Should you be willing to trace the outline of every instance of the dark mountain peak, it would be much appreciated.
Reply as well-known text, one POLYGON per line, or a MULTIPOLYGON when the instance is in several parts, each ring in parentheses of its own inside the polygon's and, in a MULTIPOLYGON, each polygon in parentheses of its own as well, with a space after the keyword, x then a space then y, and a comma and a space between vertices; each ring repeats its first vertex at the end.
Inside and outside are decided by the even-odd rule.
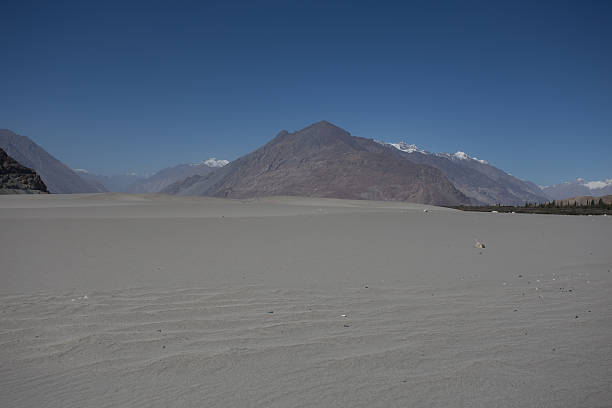
POLYGON ((326 121, 321 121, 293 133, 281 132, 266 145, 205 176, 195 176, 169 186, 162 192, 185 195, 202 195, 235 198, 281 195, 405 201, 451 205, 471 202, 467 197, 457 190, 440 171, 432 167, 413 163, 401 157, 392 149, 370 140, 352 136, 346 131, 326 121))
POLYGON ((321 121, 314 123, 307 127, 308 128, 321 128, 334 129, 338 129, 344 132, 346 132, 345 130, 341 128, 326 120, 321 120, 321 121))
POLYGON ((299 131, 294 133, 304 133, 308 135, 312 135, 324 133, 327 134, 332 134, 339 135, 341 134, 350 135, 350 133, 343 129, 325 120, 323 120, 312 124, 299 131))
POLYGON ((266 146, 283 145, 292 150, 306 151, 332 147, 342 145, 360 149, 355 142, 354 137, 350 133, 339 127, 327 121, 321 121, 294 132, 290 133, 286 131, 282 131, 266 146))
POLYGON ((344 149, 354 144, 352 135, 344 130, 326 121, 320 121, 304 128, 290 133, 286 130, 280 131, 275 137, 262 147, 263 151, 282 149, 285 155, 290 155, 307 152, 314 152, 323 149, 334 149, 340 146, 344 149))

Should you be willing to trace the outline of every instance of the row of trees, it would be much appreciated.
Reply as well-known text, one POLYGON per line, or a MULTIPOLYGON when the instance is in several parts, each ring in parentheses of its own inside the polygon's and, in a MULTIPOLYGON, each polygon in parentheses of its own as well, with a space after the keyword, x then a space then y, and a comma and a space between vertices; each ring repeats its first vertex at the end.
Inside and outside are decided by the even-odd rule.
POLYGON ((612 204, 607 204, 601 198, 597 201, 593 199, 585 204, 580 204, 575 201, 570 204, 568 200, 567 202, 553 200, 553 201, 546 203, 532 203, 526 202, 524 206, 526 208, 600 208, 610 210, 612 210, 612 204))

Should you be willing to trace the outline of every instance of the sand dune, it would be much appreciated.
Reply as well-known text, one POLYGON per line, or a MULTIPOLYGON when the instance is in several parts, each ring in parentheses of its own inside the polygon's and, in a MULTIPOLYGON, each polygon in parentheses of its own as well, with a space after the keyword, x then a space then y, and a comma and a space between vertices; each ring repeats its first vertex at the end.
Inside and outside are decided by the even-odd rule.
POLYGON ((612 218, 473 213, 401 203, 308 199, 287 197, 240 201, 187 197, 105 194, 69 196, 0 196, 0 407, 234 406, 255 407, 317 406, 378 407, 526 407, 608 407, 612 398, 612 218), (473 248, 475 238, 487 244, 484 249, 473 248))

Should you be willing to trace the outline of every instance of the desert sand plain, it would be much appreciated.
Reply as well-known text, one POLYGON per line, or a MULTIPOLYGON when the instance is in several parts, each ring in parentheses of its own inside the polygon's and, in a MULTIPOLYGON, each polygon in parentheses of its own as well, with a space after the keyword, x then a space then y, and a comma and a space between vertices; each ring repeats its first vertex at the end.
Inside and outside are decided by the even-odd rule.
POLYGON ((233 201, 209 198, 103 194, 93 195, 0 196, 0 407, 495 407, 612 407, 612 217, 471 213, 415 204, 297 198, 286 197, 233 201), (483 249, 473 247, 476 239, 486 244, 483 249))

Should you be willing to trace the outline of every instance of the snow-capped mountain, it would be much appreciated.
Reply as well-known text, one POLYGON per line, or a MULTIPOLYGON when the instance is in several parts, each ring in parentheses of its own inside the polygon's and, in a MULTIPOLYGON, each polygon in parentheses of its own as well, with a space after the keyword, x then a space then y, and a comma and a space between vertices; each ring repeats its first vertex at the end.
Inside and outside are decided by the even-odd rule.
POLYGON ((478 159, 477 157, 473 157, 464 152, 460 151, 457 151, 457 152, 453 154, 445 153, 436 153, 436 155, 444 157, 447 157, 454 160, 473 160, 478 162, 482 164, 488 164, 488 162, 484 160, 478 159))
POLYGON ((584 185, 591 190, 599 190, 605 188, 609 186, 612 186, 612 179, 608 179, 604 181, 593 181, 585 182, 584 185))
POLYGON ((224 159, 217 160, 217 159, 213 157, 198 163, 193 164, 190 166, 198 166, 203 164, 209 167, 216 168, 222 167, 230 163, 229 162, 228 160, 222 160, 224 159))
POLYGON ((209 158, 199 163, 191 164, 182 164, 172 167, 163 169, 148 178, 141 180, 133 184, 128 188, 128 192, 135 193, 155 193, 159 192, 166 187, 174 183, 196 175, 201 176, 205 175, 216 169, 227 165, 230 161, 221 159, 209 158))
POLYGON ((404 142, 394 143, 388 143, 377 141, 375 142, 377 142, 384 145, 389 145, 401 151, 408 153, 420 152, 425 154, 429 154, 426 151, 418 149, 418 147, 414 144, 408 144, 404 142))
POLYGON ((93 174, 85 169, 73 169, 81 178, 110 192, 149 193, 156 193, 168 185, 194 175, 203 175, 208 173, 214 169, 227 165, 230 161, 219 159, 213 157, 194 164, 182 164, 169 168, 165 168, 150 176, 146 175, 140 175, 135 173, 112 175, 105 175, 93 174))
POLYGON ((433 153, 419 148, 415 145, 402 142, 396 143, 378 142, 382 144, 394 147, 405 158, 416 163, 429 165, 442 171, 449 180, 462 192, 467 196, 486 204, 497 204, 518 205, 523 204, 527 201, 532 202, 543 202, 548 200, 537 185, 528 181, 521 180, 491 165, 486 161, 470 155, 462 151, 454 153, 433 153))
POLYGON ((234 198, 245 198, 280 195, 392 201, 405 201, 443 205, 470 204, 474 202, 462 193, 437 169, 411 162, 400 156, 395 148, 385 146, 368 139, 353 136, 348 132, 326 121, 321 121, 294 132, 282 131, 262 147, 205 176, 194 176, 169 186, 161 192, 182 195, 197 195, 234 198))
POLYGON ((591 196, 598 197, 612 194, 612 179, 608 179, 603 181, 588 181, 579 177, 577 180, 570 182, 566 182, 550 186, 542 186, 541 188, 544 193, 551 199, 559 200, 577 196, 591 196))
POLYGON ((438 156, 445 157, 452 159, 465 160, 474 160, 484 164, 489 164, 484 160, 478 159, 477 157, 473 157, 462 151, 458 151, 452 154, 448 153, 433 153, 419 148, 414 144, 409 144, 405 142, 392 143, 375 140, 378 143, 385 145, 391 146, 403 152, 408 153, 413 153, 418 152, 424 154, 433 154, 438 156))

